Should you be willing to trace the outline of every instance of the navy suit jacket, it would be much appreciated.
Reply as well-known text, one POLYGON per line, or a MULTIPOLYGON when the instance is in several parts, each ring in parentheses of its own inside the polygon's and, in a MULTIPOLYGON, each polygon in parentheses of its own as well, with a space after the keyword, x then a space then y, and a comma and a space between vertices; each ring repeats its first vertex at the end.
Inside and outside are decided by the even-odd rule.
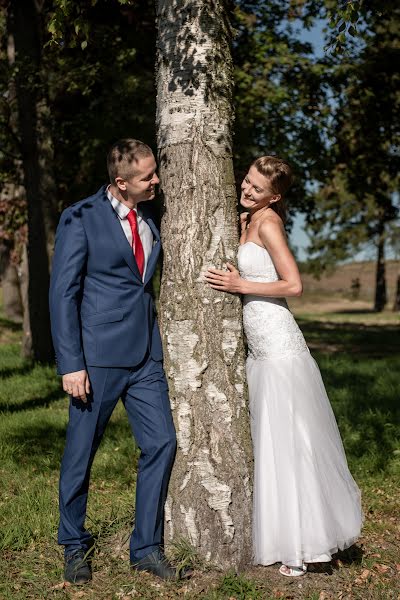
POLYGON ((123 231, 118 217, 106 195, 105 185, 96 194, 69 207, 63 212, 57 229, 50 288, 50 310, 53 342, 56 354, 57 372, 63 374, 84 369, 88 366, 107 367, 134 367, 142 361, 148 350, 154 360, 162 360, 162 348, 150 283, 160 251, 160 235, 143 202, 141 213, 152 231, 154 238, 153 248, 147 264, 145 280, 141 279, 131 247, 123 231))

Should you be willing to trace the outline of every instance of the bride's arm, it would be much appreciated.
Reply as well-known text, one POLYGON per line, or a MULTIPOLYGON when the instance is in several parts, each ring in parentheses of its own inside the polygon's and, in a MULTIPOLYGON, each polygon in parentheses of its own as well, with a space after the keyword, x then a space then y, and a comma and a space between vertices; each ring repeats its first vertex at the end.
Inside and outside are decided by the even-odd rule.
POLYGON ((247 294, 264 297, 287 297, 300 296, 302 292, 302 284, 300 274, 296 262, 287 244, 283 228, 279 223, 274 220, 266 219, 259 228, 259 235, 261 240, 269 253, 281 280, 274 282, 259 283, 242 279, 233 265, 227 264, 229 271, 210 269, 206 275, 206 282, 216 290, 233 293, 247 294))

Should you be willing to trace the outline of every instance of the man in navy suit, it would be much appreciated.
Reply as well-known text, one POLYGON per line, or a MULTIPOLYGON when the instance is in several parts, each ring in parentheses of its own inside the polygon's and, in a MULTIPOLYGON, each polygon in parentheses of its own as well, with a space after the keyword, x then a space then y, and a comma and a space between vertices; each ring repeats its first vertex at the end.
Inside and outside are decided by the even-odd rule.
POLYGON ((70 396, 69 422, 60 476, 60 508, 59 543, 65 547, 65 579, 73 583, 85 583, 91 579, 90 550, 93 544, 91 535, 84 527, 91 465, 108 421, 120 397, 124 403, 135 439, 141 451, 137 475, 135 524, 130 543, 130 557, 133 568, 149 571, 165 579, 176 578, 176 571, 166 559, 161 549, 165 498, 176 446, 176 436, 169 403, 167 384, 162 364, 162 347, 150 285, 160 251, 160 235, 145 205, 155 197, 155 187, 159 182, 156 172, 157 167, 152 151, 146 144, 134 139, 124 139, 113 145, 106 160, 111 184, 104 186, 94 195, 69 207, 62 213, 56 236, 50 291, 50 307, 53 339, 58 372, 62 377, 63 388, 70 396))

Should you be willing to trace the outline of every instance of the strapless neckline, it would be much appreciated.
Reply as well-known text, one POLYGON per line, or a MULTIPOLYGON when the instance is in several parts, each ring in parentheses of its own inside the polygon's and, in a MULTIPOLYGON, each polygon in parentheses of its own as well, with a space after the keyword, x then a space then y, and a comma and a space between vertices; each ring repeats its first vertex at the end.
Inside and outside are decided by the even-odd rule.
POLYGON ((239 244, 239 248, 243 247, 248 244, 252 244, 265 251, 267 251, 265 247, 261 246, 258 244, 252 241, 247 241, 242 244, 239 244))

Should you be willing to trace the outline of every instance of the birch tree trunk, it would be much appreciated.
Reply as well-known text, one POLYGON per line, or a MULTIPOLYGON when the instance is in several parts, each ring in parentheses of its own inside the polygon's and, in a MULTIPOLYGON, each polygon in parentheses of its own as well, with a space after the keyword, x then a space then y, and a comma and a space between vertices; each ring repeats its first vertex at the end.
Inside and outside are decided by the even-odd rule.
POLYGON ((228 3, 223 0, 157 0, 158 35, 158 70, 157 123, 160 172, 165 203, 162 227, 164 258, 160 297, 160 319, 171 402, 177 432, 178 448, 166 506, 166 540, 187 539, 205 559, 224 568, 244 566, 251 558, 251 445, 246 397, 240 298, 216 292, 206 286, 203 275, 209 266, 222 267, 226 261, 235 262, 238 240, 237 206, 232 161, 232 70, 228 3))

